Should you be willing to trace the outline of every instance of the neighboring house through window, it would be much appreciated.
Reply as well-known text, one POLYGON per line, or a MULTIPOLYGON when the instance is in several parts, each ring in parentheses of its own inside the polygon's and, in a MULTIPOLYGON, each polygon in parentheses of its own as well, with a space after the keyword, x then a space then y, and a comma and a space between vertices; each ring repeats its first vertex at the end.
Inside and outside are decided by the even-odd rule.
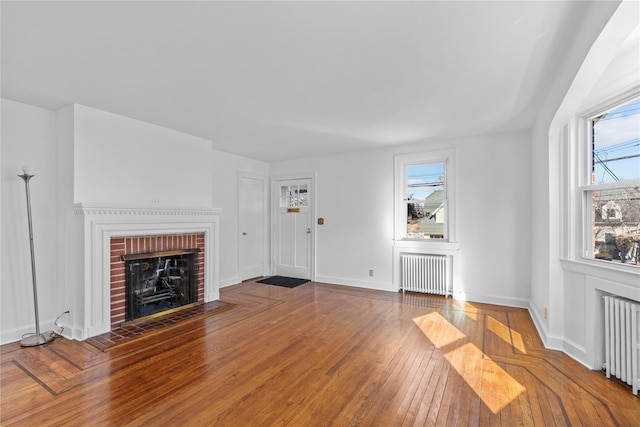
POLYGON ((595 259, 638 266, 640 253, 640 98, 621 102, 595 114, 587 116, 583 122, 587 128, 589 150, 585 150, 585 161, 588 165, 589 177, 582 176, 585 183, 580 188, 585 209, 583 217, 585 233, 584 244, 585 258, 595 259))

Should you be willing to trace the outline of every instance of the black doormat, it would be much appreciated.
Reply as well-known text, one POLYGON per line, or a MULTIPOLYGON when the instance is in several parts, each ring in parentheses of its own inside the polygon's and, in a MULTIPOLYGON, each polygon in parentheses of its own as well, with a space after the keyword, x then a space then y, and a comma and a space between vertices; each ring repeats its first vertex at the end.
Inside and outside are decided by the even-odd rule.
POLYGON ((281 286, 291 288, 293 288, 308 282, 310 281, 307 279, 303 279, 295 278, 280 276, 273 276, 268 278, 257 281, 260 283, 281 286))

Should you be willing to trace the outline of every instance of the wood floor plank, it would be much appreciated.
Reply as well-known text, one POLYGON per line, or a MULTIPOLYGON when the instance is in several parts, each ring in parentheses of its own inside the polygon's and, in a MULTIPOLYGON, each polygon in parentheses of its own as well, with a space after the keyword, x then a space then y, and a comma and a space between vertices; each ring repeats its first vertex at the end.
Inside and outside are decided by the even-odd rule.
POLYGON ((526 309, 456 301, 440 297, 379 291, 310 282, 292 289, 250 282, 221 289, 221 300, 238 305, 234 309, 174 327, 172 335, 159 334, 103 352, 87 343, 60 339, 40 348, 21 348, 16 342, 0 347, 0 426, 48 425, 81 426, 89 425, 166 426, 181 425, 264 426, 356 425, 361 426, 473 426, 640 425, 640 400, 618 382, 605 379, 603 373, 590 371, 560 352, 545 350, 526 309))

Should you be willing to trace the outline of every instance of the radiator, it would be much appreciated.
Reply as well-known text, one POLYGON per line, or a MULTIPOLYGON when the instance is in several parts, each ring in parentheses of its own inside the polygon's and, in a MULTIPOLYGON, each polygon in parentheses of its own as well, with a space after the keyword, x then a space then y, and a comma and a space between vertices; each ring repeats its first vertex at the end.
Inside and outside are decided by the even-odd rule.
POLYGON ((638 395, 640 384, 640 302, 612 296, 604 296, 605 306, 605 363, 606 377, 610 379, 612 375, 631 386, 633 395, 638 395))
POLYGON ((448 296, 449 292, 447 284, 447 255, 439 255, 402 253, 400 257, 400 268, 401 272, 400 285, 402 291, 416 292, 448 296))

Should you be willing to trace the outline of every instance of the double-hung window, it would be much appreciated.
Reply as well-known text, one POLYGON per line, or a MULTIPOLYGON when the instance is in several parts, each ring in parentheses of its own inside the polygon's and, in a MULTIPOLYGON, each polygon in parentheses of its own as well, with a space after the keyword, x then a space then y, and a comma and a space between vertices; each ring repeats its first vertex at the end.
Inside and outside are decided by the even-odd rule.
POLYGON ((395 159, 395 241, 408 240, 420 242, 455 242, 454 212, 455 166, 454 150, 447 151, 429 152, 407 155, 398 155, 395 159))
POLYGON ((584 257, 611 263, 638 266, 640 262, 640 98, 624 100, 589 116, 584 121, 583 155, 582 184, 579 188, 583 214, 583 243, 584 257))

